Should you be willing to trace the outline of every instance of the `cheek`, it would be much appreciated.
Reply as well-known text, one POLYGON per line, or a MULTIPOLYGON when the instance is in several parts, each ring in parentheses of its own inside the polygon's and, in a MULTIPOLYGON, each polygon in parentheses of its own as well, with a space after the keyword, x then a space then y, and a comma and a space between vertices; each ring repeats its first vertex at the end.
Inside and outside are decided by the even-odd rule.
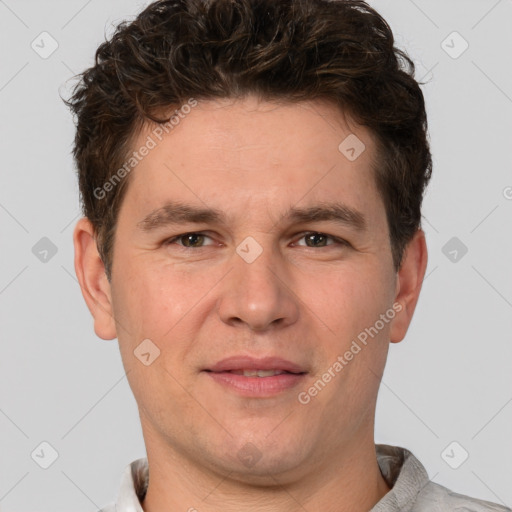
POLYGON ((184 350, 191 348, 190 340, 194 339, 194 330, 198 330, 202 324, 202 319, 208 309, 213 307, 211 301, 214 294, 208 294, 223 275, 213 270, 199 273, 190 273, 175 265, 150 263, 146 265, 134 258, 131 263, 125 264, 123 274, 119 274, 121 278, 112 283, 114 314, 121 324, 126 327, 123 338, 128 338, 123 342, 133 349, 144 339, 148 338, 155 341, 162 350, 172 345, 174 354, 180 353, 180 344, 184 350), (188 346, 184 343, 189 340, 188 346))
POLYGON ((190 330, 190 325, 198 326, 198 322, 186 322, 189 313, 198 311, 194 307, 201 295, 201 291, 191 285, 190 279, 184 279, 182 275, 169 269, 158 273, 148 267, 139 267, 126 265, 124 274, 119 273, 119 279, 113 280, 112 293, 114 313, 119 324, 123 326, 118 329, 119 346, 123 364, 132 390, 137 400, 149 415, 161 419, 170 412, 176 412, 187 403, 187 395, 182 389, 188 385, 186 370, 181 363, 193 344, 194 335, 190 330))
POLYGON ((377 269, 370 267, 354 266, 345 267, 339 270, 329 270, 316 274, 311 282, 302 281, 305 288, 302 294, 304 301, 324 324, 336 334, 337 339, 346 341, 355 337, 364 329, 373 325, 390 306, 391 286, 383 283, 388 281, 377 269))

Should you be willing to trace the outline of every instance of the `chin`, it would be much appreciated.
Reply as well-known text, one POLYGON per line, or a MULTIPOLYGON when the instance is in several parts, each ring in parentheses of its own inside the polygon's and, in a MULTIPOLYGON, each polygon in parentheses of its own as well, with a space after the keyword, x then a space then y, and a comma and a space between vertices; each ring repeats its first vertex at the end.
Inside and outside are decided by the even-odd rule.
POLYGON ((218 472, 229 473, 229 478, 241 482, 253 485, 267 486, 285 482, 297 478, 304 468, 304 462, 309 458, 304 449, 304 444, 291 442, 289 436, 274 440, 271 442, 262 435, 261 439, 245 440, 238 440, 236 445, 223 450, 218 455, 211 453, 211 459, 217 467, 218 472))

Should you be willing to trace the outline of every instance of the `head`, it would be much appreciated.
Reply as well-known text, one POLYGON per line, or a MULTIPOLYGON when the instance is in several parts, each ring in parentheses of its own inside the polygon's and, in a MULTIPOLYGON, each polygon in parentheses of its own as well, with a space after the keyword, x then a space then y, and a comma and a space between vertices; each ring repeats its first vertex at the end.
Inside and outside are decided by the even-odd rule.
POLYGON ((76 270, 99 337, 119 339, 122 358, 139 407, 146 440, 171 453, 180 453, 210 469, 233 471, 241 477, 274 473, 291 477, 313 469, 330 454, 371 433, 377 393, 390 341, 400 341, 405 335, 417 301, 426 265, 426 249, 420 223, 422 197, 432 171, 423 94, 413 76, 413 63, 395 47, 390 27, 363 1, 163 0, 150 5, 134 21, 123 23, 97 51, 95 65, 84 73, 68 103, 77 117, 75 152, 84 216, 75 229, 76 270), (222 382, 222 359, 232 356, 285 359, 295 365, 285 389, 253 396, 222 382), (246 451, 256 463, 248 465, 243 460, 246 451))

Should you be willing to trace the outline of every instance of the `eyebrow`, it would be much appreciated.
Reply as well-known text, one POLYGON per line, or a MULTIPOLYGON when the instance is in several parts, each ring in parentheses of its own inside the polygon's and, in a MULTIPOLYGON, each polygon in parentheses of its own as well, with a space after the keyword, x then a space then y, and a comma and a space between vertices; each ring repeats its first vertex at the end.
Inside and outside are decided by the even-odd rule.
MULTIPOLYGON (((178 202, 170 201, 163 206, 151 212, 138 223, 138 227, 146 233, 166 226, 187 223, 203 224, 208 223, 226 224, 226 215, 220 210, 212 208, 204 208, 178 202)), ((280 217, 278 223, 286 222, 290 223, 303 224, 324 221, 332 221, 355 229, 362 232, 368 227, 364 214, 357 210, 341 203, 321 203, 314 206, 302 208, 293 207, 280 217)))
POLYGON ((146 232, 152 231, 170 224, 191 223, 225 223, 225 216, 222 211, 211 208, 203 208, 177 202, 167 202, 165 205, 155 210, 146 216, 143 220, 138 223, 139 228, 146 232))
POLYGON ((324 221, 332 221, 355 229, 359 231, 364 231, 367 226, 366 218, 363 213, 353 208, 343 204, 337 203, 322 203, 315 206, 304 208, 291 208, 284 218, 290 222, 299 223, 308 223, 324 221))

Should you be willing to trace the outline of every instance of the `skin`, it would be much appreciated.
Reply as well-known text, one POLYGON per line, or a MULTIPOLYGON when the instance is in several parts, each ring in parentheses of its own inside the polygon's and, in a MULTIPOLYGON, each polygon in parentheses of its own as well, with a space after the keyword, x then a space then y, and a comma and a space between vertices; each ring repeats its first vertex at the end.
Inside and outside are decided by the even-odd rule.
MULTIPOLYGON (((375 184, 373 167, 378 160, 372 134, 323 101, 281 104, 249 98, 201 102, 133 169, 116 228, 111 281, 107 280, 89 220, 80 219, 74 233, 76 272, 86 301, 93 316, 96 335, 104 339, 117 338, 130 385, 137 400, 150 469, 149 488, 143 504, 145 512, 192 511, 367 511, 389 491, 377 465, 374 440, 374 419, 377 395, 390 343, 404 339, 417 302, 428 259, 424 233, 419 229, 408 245, 399 272, 394 268, 384 205, 375 184), (234 354, 284 357, 308 370, 300 386, 267 398, 244 397, 214 382, 202 369, 234 354), (365 329, 396 304, 402 309, 307 405, 297 401, 298 393, 310 388, 365 329), (215 208, 226 214, 223 222, 179 223, 144 232, 139 222, 170 200, 203 208, 215 208), (288 209, 336 202, 358 211, 366 218, 366 230, 330 220, 298 223, 286 219, 288 209), (352 132, 365 144, 366 150, 352 163, 337 148, 352 132), (160 356, 147 367, 133 353, 143 339, 149 339, 160 349, 160 356), (262 249, 260 257, 248 264, 235 250, 248 235, 254 238, 262 249), (260 458, 250 468, 238 458, 249 442, 260 458), (195 247, 183 247, 190 238, 172 239, 189 231, 207 234, 195 247), (308 247, 307 232, 320 232, 347 242, 315 237, 308 247)), ((146 126, 132 144, 140 148, 154 127, 146 126)))

